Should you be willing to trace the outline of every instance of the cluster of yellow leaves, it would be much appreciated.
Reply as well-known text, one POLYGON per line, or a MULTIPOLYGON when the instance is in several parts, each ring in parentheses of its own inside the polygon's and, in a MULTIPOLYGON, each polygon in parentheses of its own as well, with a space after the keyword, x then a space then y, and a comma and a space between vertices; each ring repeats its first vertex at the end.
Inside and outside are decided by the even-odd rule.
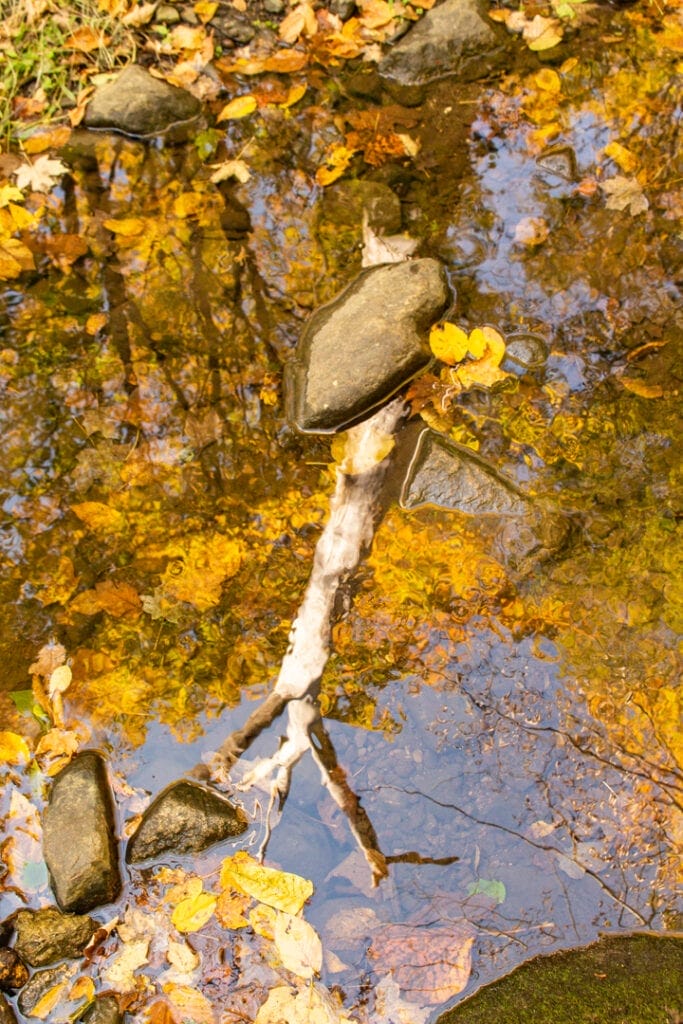
POLYGON ((434 327, 430 333, 430 346, 436 358, 453 369, 442 370, 442 380, 459 391, 475 387, 489 388, 511 375, 499 367, 505 355, 505 343, 498 331, 487 325, 472 330, 468 335, 463 329, 452 323, 446 321, 434 327))
POLYGON ((345 131, 344 142, 331 145, 326 152, 323 163, 316 173, 316 182, 322 186, 330 185, 344 174, 356 153, 362 153, 364 161, 371 166, 378 167, 390 160, 416 156, 418 145, 405 129, 414 123, 414 119, 399 107, 386 106, 378 110, 348 112, 343 118, 348 127, 345 131))
POLYGON ((29 213, 22 205, 24 197, 20 189, 8 182, 0 183, 0 280, 15 279, 25 270, 33 269, 35 265, 33 254, 23 241, 15 236, 29 229, 38 220, 37 215, 29 213))
POLYGON ((521 35, 530 50, 535 51, 542 51, 553 48, 561 42, 563 37, 563 29, 561 21, 557 18, 534 14, 531 18, 521 11, 502 8, 497 8, 488 12, 492 20, 503 23, 509 31, 521 35))

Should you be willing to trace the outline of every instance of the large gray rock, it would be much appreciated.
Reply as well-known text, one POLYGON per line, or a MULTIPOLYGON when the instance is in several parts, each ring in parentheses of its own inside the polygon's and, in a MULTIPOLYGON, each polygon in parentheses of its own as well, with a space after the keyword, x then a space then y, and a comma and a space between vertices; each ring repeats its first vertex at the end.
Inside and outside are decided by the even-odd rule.
POLYGON ((37 910, 20 910, 15 917, 16 937, 14 947, 17 953, 29 964, 33 967, 45 966, 58 960, 79 957, 99 926, 98 922, 89 916, 63 914, 55 908, 45 908, 37 910))
POLYGON ((444 268, 433 258, 376 266, 364 271, 336 298, 316 311, 307 323, 294 356, 287 368, 287 388, 290 419, 303 432, 334 432, 362 418, 387 400, 426 366, 432 359, 428 341, 429 328, 440 318, 451 300, 444 268))
POLYGON ((165 790, 152 802, 143 815, 140 825, 128 843, 126 857, 127 863, 135 863, 159 856, 169 851, 177 853, 200 852, 212 844, 238 835, 245 831, 248 823, 244 813, 219 794, 194 782, 180 781, 173 784, 165 790))
POLYGON ((121 888, 114 831, 113 805, 104 762, 95 751, 87 751, 79 755, 56 776, 43 818, 43 850, 57 902, 62 910, 81 913, 114 900, 121 888))
POLYGON ((198 117, 201 107, 200 101, 186 91, 154 77, 138 65, 129 65, 111 82, 97 89, 89 103, 82 124, 90 128, 115 130, 135 137, 148 137, 164 134, 171 129, 184 125, 198 117))
POLYGON ((420 436, 403 487, 400 500, 403 507, 409 509, 432 505, 477 516, 518 516, 530 512, 530 504, 513 483, 469 449, 455 444, 430 429, 425 429, 420 436))
POLYGON ((486 17, 486 6, 478 0, 447 0, 442 4, 430 9, 379 63, 379 73, 385 84, 406 87, 417 87, 446 76, 457 75, 460 80, 471 81, 485 76, 493 70, 503 65, 511 46, 507 32, 486 17))

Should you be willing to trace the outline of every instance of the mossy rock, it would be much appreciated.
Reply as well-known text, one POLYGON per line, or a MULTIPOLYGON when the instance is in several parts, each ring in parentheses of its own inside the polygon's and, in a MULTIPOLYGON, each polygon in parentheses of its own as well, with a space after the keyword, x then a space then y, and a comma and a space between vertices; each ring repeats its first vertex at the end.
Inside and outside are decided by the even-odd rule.
POLYGON ((487 986, 438 1018, 436 1024, 489 1024, 493 1021, 503 1021, 508 1024, 663 1024, 679 1020, 683 1007, 683 942, 680 938, 647 934, 634 934, 627 936, 609 936, 586 948, 540 956, 524 964, 507 976, 487 986))

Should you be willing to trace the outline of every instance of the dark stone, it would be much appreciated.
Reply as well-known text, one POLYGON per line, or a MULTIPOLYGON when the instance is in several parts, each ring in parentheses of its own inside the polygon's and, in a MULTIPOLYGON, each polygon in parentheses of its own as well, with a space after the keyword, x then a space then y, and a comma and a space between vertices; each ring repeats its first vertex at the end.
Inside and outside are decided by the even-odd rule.
POLYGON ((404 38, 389 51, 379 64, 379 74, 387 86, 407 90, 447 76, 456 75, 462 81, 470 81, 482 78, 505 63, 512 44, 505 30, 486 17, 486 5, 479 0, 447 0, 442 4, 431 9, 415 24, 404 38))
POLYGON ((28 970, 18 954, 15 950, 6 948, 0 948, 0 990, 5 991, 14 991, 23 987, 28 980, 29 976, 28 970))
POLYGON ((14 916, 11 916, 0 922, 0 946, 8 945, 14 932, 14 916))
POLYGON ((264 10, 270 14, 282 14, 286 8, 286 4, 285 0, 264 0, 264 10))
POLYGON ((0 1024, 17 1024, 17 1018, 12 1007, 5 997, 5 996, 0 993, 0 1024))
POLYGON ((337 16, 343 21, 347 21, 356 12, 356 0, 330 0, 329 7, 331 13, 337 16))
POLYGON ((180 14, 176 8, 169 4, 160 4, 155 11, 154 20, 157 23, 169 25, 172 24, 177 24, 180 20, 180 14))
POLYGON ((23 959, 33 967, 45 966, 61 959, 76 958, 80 956, 100 924, 89 916, 64 914, 55 908, 45 908, 37 910, 21 910, 15 915, 16 932, 15 949, 23 959))
POLYGON ((357 179, 335 183, 325 190, 321 204, 321 218, 332 225, 337 232, 348 227, 356 230, 360 244, 363 218, 366 214, 369 227, 378 235, 391 235, 400 232, 402 225, 401 205, 398 196, 385 184, 364 179, 357 179))
POLYGON ((77 1018, 85 1024, 121 1024, 123 1017, 117 1000, 115 996, 107 994, 98 996, 82 1016, 77 1018))
POLYGON ((252 24, 247 19, 236 14, 227 14, 216 17, 212 23, 213 26, 220 35, 226 37, 238 45, 245 45, 251 41, 257 33, 252 24))
POLYGON ((78 964, 61 964, 56 967, 44 969, 35 973, 21 992, 18 999, 18 1007, 23 1016, 31 1016, 33 1010, 47 992, 60 983, 67 983, 73 979, 78 971, 78 964))
POLYGON ((87 751, 75 757, 55 778, 49 800, 43 816, 43 849, 57 903, 62 910, 80 913, 115 900, 121 888, 114 828, 113 804, 103 759, 95 751, 87 751))
POLYGON ((200 101, 186 91, 154 77, 138 65, 131 65, 125 69, 111 82, 97 89, 88 105, 83 122, 86 127, 90 128, 114 130, 135 137, 151 137, 164 134, 171 128, 187 123, 198 117, 201 107, 200 101))
POLYGON ((143 814, 141 824, 128 843, 126 857, 127 863, 135 863, 157 857, 166 852, 185 853, 202 851, 211 844, 239 835, 245 831, 248 823, 244 813, 219 794, 194 782, 181 781, 172 784, 157 797, 143 814))
POLYGON ((680 1021, 683 1004, 683 939, 653 934, 636 934, 628 936, 609 936, 586 948, 538 956, 500 980, 487 986, 439 1017, 436 1024, 490 1024, 493 1020, 518 1024, 616 1024, 623 1021, 629 1024, 653 1024, 658 1021, 680 1021))
POLYGON ((503 369, 520 374, 520 371, 538 369, 544 366, 548 357, 548 350, 545 341, 541 336, 529 333, 507 336, 503 369))
POLYGON ((529 512, 530 504, 513 482, 501 474, 470 449, 458 445, 428 428, 421 433, 405 479, 400 499, 401 506, 411 510, 428 504, 477 516, 490 515, 496 516, 523 515, 529 512))
POLYGON ((444 269, 438 261, 430 258, 373 267, 364 271, 336 298, 316 311, 306 325, 295 354, 286 369, 286 385, 290 419, 303 432, 334 432, 360 420, 386 401, 430 363, 432 357, 428 341, 429 330, 449 305, 450 294, 444 269))

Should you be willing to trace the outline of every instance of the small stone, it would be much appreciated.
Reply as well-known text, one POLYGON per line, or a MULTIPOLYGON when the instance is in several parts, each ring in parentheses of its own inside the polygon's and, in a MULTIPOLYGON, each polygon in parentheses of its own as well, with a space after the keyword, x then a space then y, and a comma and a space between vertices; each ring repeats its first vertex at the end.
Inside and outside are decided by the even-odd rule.
POLYGON ((138 65, 131 65, 123 70, 113 81, 97 89, 87 107, 83 123, 88 128, 115 130, 136 137, 151 137, 163 134, 173 127, 190 122, 198 116, 202 108, 199 100, 186 91, 154 77, 138 65))
POLYGON ((237 14, 224 14, 214 19, 213 26, 220 35, 227 38, 237 45, 246 45, 255 37, 256 31, 251 22, 237 14))
POLYGON ((6 948, 0 948, 0 990, 5 991, 13 991, 21 988, 25 985, 29 978, 29 973, 27 968, 15 950, 6 948))
POLYGON ((290 419, 303 432, 335 432, 361 419, 387 401, 429 363, 432 357, 428 342, 429 329, 444 312, 451 299, 443 266, 434 259, 419 259, 373 267, 360 273, 337 298, 317 310, 308 321, 296 351, 286 370, 286 384, 290 419))
POLYGON ((121 888, 114 830, 113 804, 103 759, 94 751, 87 751, 75 757, 55 778, 43 819, 43 849, 57 903, 62 910, 81 913, 114 900, 121 888))
POLYGON ((159 856, 169 851, 180 853, 200 852, 214 843, 239 835, 245 831, 248 823, 245 814, 228 800, 212 790, 193 782, 181 781, 171 785, 156 798, 144 813, 140 825, 128 843, 126 858, 127 863, 135 863, 159 856))
POLYGON ((17 1024, 17 1018, 10 1004, 2 993, 0 993, 0 1024, 17 1024))
POLYGON ((154 18, 155 22, 168 25, 177 24, 180 20, 180 15, 178 11, 175 7, 168 4, 162 4, 157 7, 154 18))
POLYGON ((264 5, 264 9, 267 13, 275 15, 283 13, 286 8, 286 3, 282 0, 265 0, 264 5))
POLYGON ((115 996, 109 994, 98 996, 82 1016, 77 1018, 85 1024, 121 1024, 123 1017, 115 996))
POLYGON ((329 8, 331 12, 345 22, 356 12, 356 0, 330 0, 329 8))
POLYGON ((80 957, 99 925, 97 921, 89 916, 64 914, 55 908, 45 908, 37 910, 19 910, 15 916, 16 936, 14 948, 21 957, 33 967, 45 966, 58 960, 80 957))
POLYGON ((23 1015, 30 1017, 42 998, 52 989, 61 983, 67 984, 76 974, 79 966, 75 964, 62 964, 56 967, 49 968, 36 972, 21 992, 18 999, 18 1008, 23 1015))

